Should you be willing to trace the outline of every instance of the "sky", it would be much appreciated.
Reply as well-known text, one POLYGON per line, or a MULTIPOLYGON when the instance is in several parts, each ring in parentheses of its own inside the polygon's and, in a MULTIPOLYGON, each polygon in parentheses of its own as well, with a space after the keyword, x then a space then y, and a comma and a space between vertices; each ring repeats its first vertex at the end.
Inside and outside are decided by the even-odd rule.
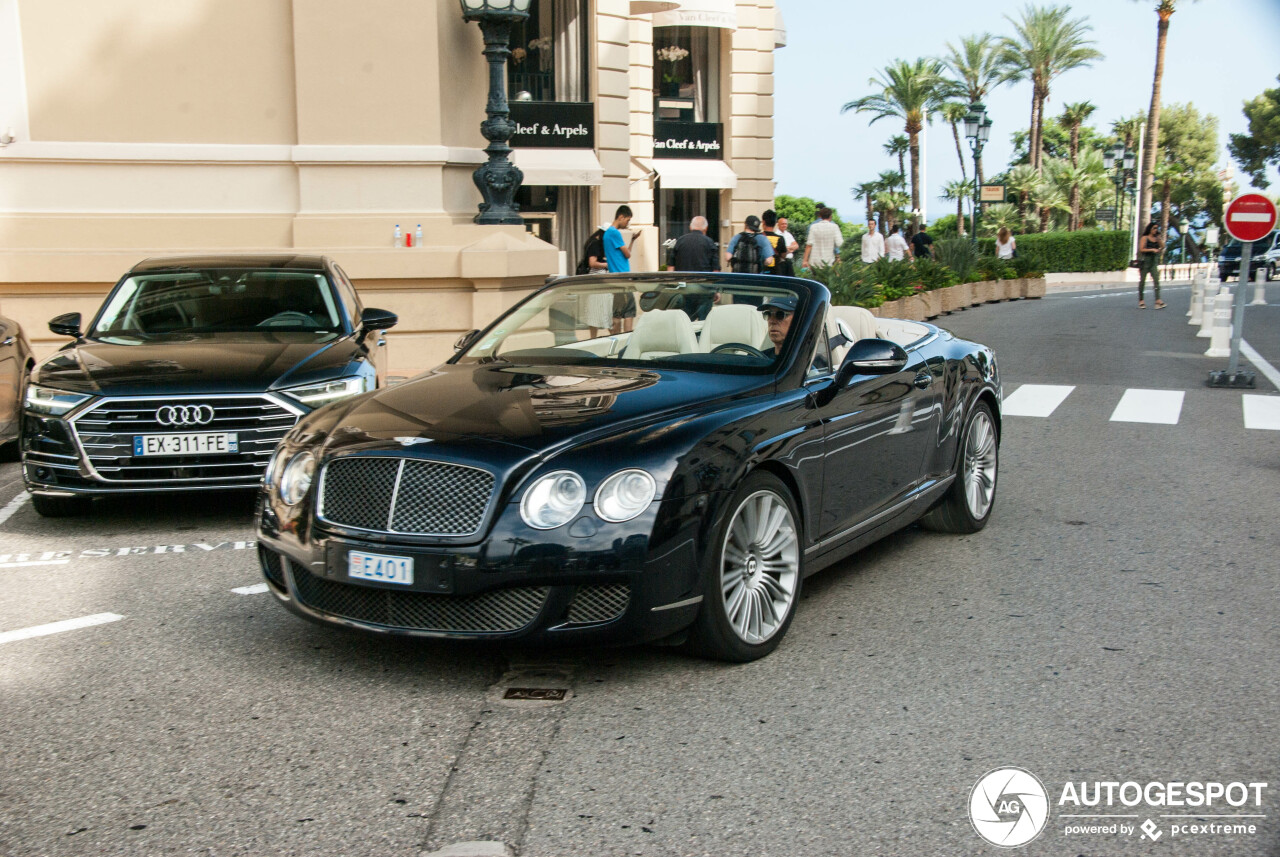
MULTIPOLYGON (((844 219, 859 220, 866 204, 854 200, 848 189, 898 165, 882 148, 890 136, 905 133, 901 120, 886 118, 869 125, 870 114, 840 113, 841 105, 875 91, 867 81, 893 60, 943 55, 948 41, 958 45, 961 37, 983 32, 1011 36, 1013 27, 1003 16, 1018 17, 1024 2, 945 0, 875 3, 859 0, 777 0, 788 30, 788 46, 775 52, 775 176, 778 194, 813 197, 839 209, 844 219)), ((1170 22, 1162 87, 1162 103, 1189 103, 1218 118, 1222 166, 1228 162, 1227 134, 1247 131, 1242 102, 1280 85, 1280 2, 1276 0, 1181 0, 1170 22)), ((1053 82, 1047 116, 1058 115, 1066 103, 1088 100, 1098 107, 1087 124, 1109 134, 1111 121, 1149 108, 1154 67, 1157 19, 1154 0, 1071 0, 1072 18, 1086 18, 1097 47, 1106 57, 1089 67, 1067 72, 1053 82)), ((1032 86, 1026 81, 1000 87, 986 99, 987 111, 994 124, 982 157, 986 175, 1002 171, 1013 153, 1012 133, 1029 125, 1032 86)), ((928 198, 923 202, 929 221, 955 211, 954 203, 940 201, 942 185, 961 176, 950 127, 938 119, 927 129, 924 159, 928 198)), ((1280 179, 1273 168, 1269 173, 1271 195, 1280 190, 1280 179)), ((1234 165, 1241 190, 1248 189, 1248 178, 1234 165)), ((962 136, 966 167, 972 176, 971 154, 962 136)))

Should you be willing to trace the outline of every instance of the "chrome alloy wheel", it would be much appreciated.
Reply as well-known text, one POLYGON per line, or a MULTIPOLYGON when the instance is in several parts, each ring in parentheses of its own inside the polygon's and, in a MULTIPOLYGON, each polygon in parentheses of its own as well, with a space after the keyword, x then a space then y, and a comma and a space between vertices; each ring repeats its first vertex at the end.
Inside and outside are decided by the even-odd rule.
POLYGON ((963 474, 965 494, 969 512, 974 519, 981 520, 986 516, 993 502, 997 475, 997 451, 995 430, 990 417, 985 410, 976 410, 965 440, 963 474))
POLYGON ((793 606, 799 583, 800 559, 799 541, 792 512, 783 499, 771 491, 762 490, 749 495, 738 507, 725 536, 720 573, 720 586, 726 616, 734 632, 743 642, 755 645, 769 640, 785 622, 793 606))

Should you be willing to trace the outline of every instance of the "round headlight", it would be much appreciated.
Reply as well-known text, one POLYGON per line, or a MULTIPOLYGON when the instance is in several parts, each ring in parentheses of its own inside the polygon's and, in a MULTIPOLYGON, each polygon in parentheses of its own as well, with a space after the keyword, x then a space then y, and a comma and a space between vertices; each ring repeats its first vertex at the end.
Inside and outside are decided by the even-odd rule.
POLYGON ((594 506, 596 514, 601 518, 610 522, 619 523, 631 520, 647 508, 653 500, 656 492, 656 484, 654 479, 648 472, 633 469, 621 471, 612 475, 602 483, 595 496, 594 506))
POLYGON ((552 529, 571 521, 581 510, 585 502, 585 484, 578 474, 568 471, 559 471, 541 477, 527 489, 521 502, 521 515, 526 524, 536 529, 552 529))
POLYGON ((311 487, 316 466, 316 459, 311 452, 303 451, 293 457, 285 467, 280 477, 280 497, 287 505, 294 505, 301 501, 311 487))

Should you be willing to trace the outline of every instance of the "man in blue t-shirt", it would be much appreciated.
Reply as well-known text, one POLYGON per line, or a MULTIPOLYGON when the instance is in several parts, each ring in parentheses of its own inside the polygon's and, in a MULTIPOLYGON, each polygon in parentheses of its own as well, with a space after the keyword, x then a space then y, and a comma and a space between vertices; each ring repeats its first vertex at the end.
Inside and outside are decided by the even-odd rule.
POLYGON ((631 244, 626 243, 620 231, 628 227, 633 215, 631 209, 625 205, 621 205, 617 209, 613 223, 604 233, 603 241, 609 273, 630 272, 630 265, 629 261, 636 235, 632 236, 631 244))

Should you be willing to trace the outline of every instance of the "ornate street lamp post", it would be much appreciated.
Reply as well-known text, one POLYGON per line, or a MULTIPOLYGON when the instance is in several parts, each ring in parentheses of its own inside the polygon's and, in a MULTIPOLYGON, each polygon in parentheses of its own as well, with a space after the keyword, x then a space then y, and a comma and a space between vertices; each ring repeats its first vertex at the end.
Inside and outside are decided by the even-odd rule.
POLYGON ((969 107, 969 112, 963 119, 965 136, 973 153, 974 167, 974 188, 973 207, 971 213, 971 224, 972 240, 976 243, 978 239, 977 230, 977 212, 980 204, 981 182, 979 175, 979 164, 983 147, 989 138, 992 121, 987 115, 984 104, 975 101, 969 107))
POLYGON ((490 142, 485 150, 490 159, 473 173, 474 180, 484 199, 474 220, 481 224, 523 224, 518 205, 513 200, 523 180, 523 173, 508 157, 511 149, 508 143, 516 128, 509 118, 509 107, 506 96, 506 61, 510 53, 508 45, 513 24, 528 18, 531 0, 460 0, 464 20, 478 22, 483 34, 485 56, 489 65, 489 92, 486 108, 487 118, 481 125, 481 133, 490 142))
POLYGON ((1115 229, 1121 229, 1123 217, 1123 191, 1127 188, 1134 177, 1136 163, 1136 154, 1126 149, 1123 143, 1118 143, 1109 149, 1104 149, 1103 154, 1104 167, 1105 171, 1116 170, 1113 181, 1116 187, 1116 214, 1115 229))

